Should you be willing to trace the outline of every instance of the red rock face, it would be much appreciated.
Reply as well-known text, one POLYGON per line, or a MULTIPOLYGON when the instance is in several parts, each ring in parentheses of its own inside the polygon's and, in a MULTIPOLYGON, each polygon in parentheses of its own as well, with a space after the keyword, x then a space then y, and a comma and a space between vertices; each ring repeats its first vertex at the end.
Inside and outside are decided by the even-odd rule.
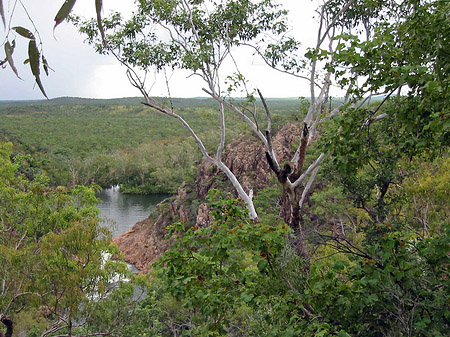
MULTIPOLYGON (((254 137, 240 135, 237 139, 233 140, 225 149, 222 160, 237 177, 247 191, 251 189, 256 193, 269 185, 269 179, 272 173, 267 162, 265 153, 266 151, 262 143, 254 137)), ((295 142, 299 140, 300 130, 295 124, 287 124, 283 129, 279 131, 273 139, 273 147, 280 163, 290 160, 294 153, 293 149, 295 142)), ((203 161, 199 169, 196 182, 197 196, 203 200, 211 188, 217 188, 217 180, 220 179, 225 182, 227 178, 215 167, 205 161, 203 161)), ((233 196, 237 197, 236 191, 228 184, 228 189, 233 196)))
MULTIPOLYGON (((164 238, 168 233, 165 228, 170 224, 176 221, 195 224, 199 226, 207 226, 211 221, 206 203, 201 203, 197 210, 192 210, 190 204, 193 199, 203 202, 210 189, 217 188, 229 192, 231 196, 237 197, 236 193, 224 174, 215 167, 203 161, 198 171, 196 182, 190 193, 190 188, 184 185, 180 187, 177 196, 173 199, 160 203, 152 216, 138 223, 132 228, 113 240, 126 257, 126 261, 134 265, 143 272, 148 272, 150 264, 154 262, 172 243, 164 238)), ((255 195, 262 189, 268 186, 271 172, 265 156, 265 149, 259 140, 253 137, 241 135, 225 148, 222 160, 233 172, 247 191, 253 189, 255 195)), ((273 146, 280 163, 290 160, 294 153, 294 143, 299 140, 300 130, 295 124, 287 124, 273 139, 273 146)))
POLYGON ((155 223, 152 223, 149 218, 146 219, 135 224, 132 228, 113 240, 114 243, 118 245, 119 248, 125 256, 125 260, 129 263, 133 264, 136 268, 145 273, 149 271, 150 264, 156 261, 159 256, 169 247, 169 242, 159 237, 156 233, 155 223))

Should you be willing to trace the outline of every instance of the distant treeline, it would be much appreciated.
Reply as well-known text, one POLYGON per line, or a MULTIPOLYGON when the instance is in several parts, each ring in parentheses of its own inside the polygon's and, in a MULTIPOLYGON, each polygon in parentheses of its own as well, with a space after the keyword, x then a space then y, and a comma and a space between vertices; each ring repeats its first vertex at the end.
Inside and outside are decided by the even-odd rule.
MULTIPOLYGON (((123 190, 132 193, 149 193, 166 192, 173 193, 182 182, 192 180, 201 157, 193 141, 186 130, 176 120, 155 111, 141 104, 140 98, 127 98, 102 100, 65 97, 48 101, 22 102, 0 102, 0 139, 14 142, 16 153, 28 154, 31 163, 45 172, 50 178, 52 185, 97 184, 104 186, 120 184, 123 190)), ((175 108, 192 126, 204 141, 207 148, 212 149, 216 146, 219 140, 218 126, 217 107, 212 99, 200 98, 191 99, 175 99, 171 102, 175 108)), ((294 118, 295 114, 307 107, 308 101, 295 99, 270 99, 269 103, 274 116, 275 128, 294 118)), ((241 132, 248 132, 240 119, 229 112, 227 116, 227 141, 231 140, 241 132)), ((261 106, 257 102, 259 116, 262 128, 264 126, 264 114, 261 106)))

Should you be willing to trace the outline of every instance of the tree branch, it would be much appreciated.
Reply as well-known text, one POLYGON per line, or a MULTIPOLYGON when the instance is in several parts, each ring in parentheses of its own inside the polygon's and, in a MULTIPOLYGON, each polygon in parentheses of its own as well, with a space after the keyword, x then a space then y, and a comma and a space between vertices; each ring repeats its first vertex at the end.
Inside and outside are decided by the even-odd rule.
POLYGON ((293 186, 294 188, 298 187, 307 176, 322 162, 325 157, 325 154, 323 153, 319 155, 319 156, 314 163, 312 163, 304 173, 297 179, 293 182, 293 186))

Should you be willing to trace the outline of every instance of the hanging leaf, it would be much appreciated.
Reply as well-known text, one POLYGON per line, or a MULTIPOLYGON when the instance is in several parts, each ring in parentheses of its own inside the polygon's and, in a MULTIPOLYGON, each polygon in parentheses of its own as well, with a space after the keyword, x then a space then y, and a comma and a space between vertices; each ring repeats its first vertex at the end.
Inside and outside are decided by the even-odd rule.
POLYGON ((48 97, 43 87, 42 83, 40 79, 40 54, 38 49, 36 45, 36 41, 34 40, 30 40, 28 50, 28 54, 30 62, 30 65, 32 73, 35 77, 36 82, 44 96, 48 99, 48 97))
POLYGON ((34 78, 36 79, 36 84, 37 82, 38 86, 40 89, 43 95, 48 99, 48 97, 46 93, 39 77, 34 78))
POLYGON ((7 41, 4 46, 6 57, 9 64, 11 68, 18 78, 21 79, 18 73, 18 71, 14 64, 13 58, 12 57, 12 53, 13 55, 15 45, 15 41, 13 41, 12 45, 7 41))
POLYGON ((44 70, 47 76, 48 76, 49 72, 49 69, 52 70, 54 70, 50 67, 49 67, 48 62, 42 53, 42 62, 44 70))
POLYGON ((35 40, 31 40, 29 43, 28 52, 29 59, 30 61, 30 65, 32 72, 33 76, 39 76, 40 72, 39 67, 39 51, 37 48, 35 40))
POLYGON ((28 64, 30 61, 30 59, 26 59, 23 63, 24 64, 28 64))
POLYGON ((29 30, 25 28, 20 26, 16 26, 16 27, 11 28, 18 33, 20 35, 26 38, 31 39, 35 39, 35 36, 29 30))
POLYGON ((77 0, 66 0, 58 12, 54 20, 55 22, 54 30, 61 22, 62 22, 67 18, 71 11, 76 1, 77 0))
POLYGON ((95 2, 97 17, 97 22, 98 28, 100 32, 102 39, 104 45, 106 46, 106 39, 102 22, 101 16, 102 4, 102 0, 96 0, 95 2))
POLYGON ((0 0, 0 15, 2 19, 4 26, 5 30, 6 28, 6 21, 4 11, 3 4, 3 0, 0 0))

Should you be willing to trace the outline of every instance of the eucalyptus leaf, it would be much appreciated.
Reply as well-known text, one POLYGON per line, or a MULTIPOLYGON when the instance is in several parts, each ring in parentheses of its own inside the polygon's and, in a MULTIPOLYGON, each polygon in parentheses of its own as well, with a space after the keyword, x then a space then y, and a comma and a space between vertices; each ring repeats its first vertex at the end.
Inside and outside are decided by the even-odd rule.
POLYGON ((26 38, 31 39, 35 39, 35 37, 32 32, 25 28, 20 26, 16 26, 16 27, 11 28, 18 33, 20 35, 26 38))
POLYGON ((18 71, 14 64, 14 62, 12 56, 14 49, 15 44, 14 41, 11 45, 8 40, 4 46, 6 57, 9 64, 11 68, 18 78, 21 79, 18 73, 18 71))
POLYGON ((35 77, 39 76, 40 72, 39 67, 40 64, 39 59, 39 51, 36 44, 35 40, 31 40, 29 43, 28 50, 28 54, 30 62, 30 66, 32 71, 32 73, 35 77))
POLYGON ((49 72, 48 70, 50 69, 53 70, 48 64, 48 62, 44 55, 42 53, 42 60, 43 68, 47 76, 48 76, 49 72))
POLYGON ((35 77, 36 82, 43 95, 48 99, 48 97, 43 87, 42 83, 40 79, 40 54, 36 44, 36 40, 30 40, 29 44, 28 53, 29 58, 30 62, 31 71, 35 77))
POLYGON ((6 20, 4 12, 3 4, 3 0, 0 0, 0 15, 2 19, 4 26, 5 30, 6 28, 6 20))
POLYGON ((38 86, 40 89, 43 95, 48 99, 48 97, 45 91, 39 76, 36 76, 35 78, 36 82, 38 85, 38 86))
POLYGON ((61 22, 62 22, 66 19, 72 10, 73 7, 76 2, 76 0, 66 0, 58 12, 54 20, 55 22, 54 30, 61 22))

